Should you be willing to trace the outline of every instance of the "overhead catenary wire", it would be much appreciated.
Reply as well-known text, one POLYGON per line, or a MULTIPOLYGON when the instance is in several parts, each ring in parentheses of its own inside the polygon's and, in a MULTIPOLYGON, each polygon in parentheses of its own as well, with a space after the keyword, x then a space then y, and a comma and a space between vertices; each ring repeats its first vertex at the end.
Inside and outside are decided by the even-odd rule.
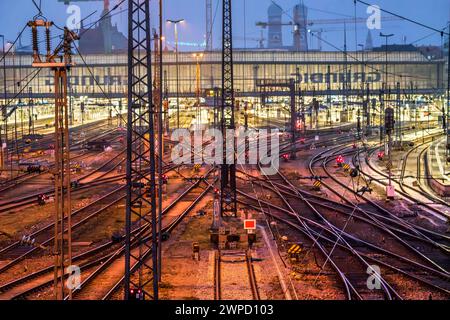
MULTIPOLYGON (((3 110, 7 109, 7 107, 11 105, 11 103, 26 89, 24 88, 28 88, 29 84, 37 77, 42 69, 38 69, 32 72, 34 72, 35 73, 31 79, 27 82, 25 86, 22 86, 22 87, 16 95, 4 105, 3 105, 1 109, 3 113, 3 110)), ((7 115, 4 120, 5 120, 9 117, 7 115)), ((26 76, 29 77, 29 76, 30 75, 26 76)), ((17 106, 14 107, 17 108, 17 106)))
MULTIPOLYGON (((434 31, 443 35, 450 35, 450 33, 443 31, 445 30, 440 30, 433 27, 427 25, 418 21, 412 19, 395 13, 382 8, 380 8, 380 12, 381 11, 401 19, 412 23, 420 26, 434 31)), ((360 0, 354 0, 354 1, 368 6, 372 6, 372 4, 370 4, 364 1, 360 0)))
POLYGON ((75 49, 83 63, 86 68, 94 81, 96 85, 100 90, 101 92, 108 101, 109 103, 113 108, 124 123, 127 124, 127 121, 117 109, 117 108, 112 102, 111 98, 107 95, 105 91, 99 83, 92 70, 92 69, 87 63, 83 55, 80 51, 78 47, 74 42, 73 44, 75 49))

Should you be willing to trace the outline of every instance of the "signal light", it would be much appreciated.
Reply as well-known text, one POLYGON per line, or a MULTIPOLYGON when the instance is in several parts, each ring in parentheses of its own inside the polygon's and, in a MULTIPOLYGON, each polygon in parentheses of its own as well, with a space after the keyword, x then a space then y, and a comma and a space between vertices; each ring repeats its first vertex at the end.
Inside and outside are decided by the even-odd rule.
POLYGON ((285 161, 288 161, 290 157, 289 156, 288 154, 283 154, 282 157, 285 161))
POLYGON ((383 160, 384 156, 384 152, 380 151, 379 153, 378 151, 378 158, 380 161, 383 160))
POLYGON ((129 300, 144 300, 144 295, 143 297, 142 290, 140 289, 130 289, 129 294, 129 300))
POLYGON ((340 155, 336 158, 336 162, 338 165, 342 165, 344 163, 344 159, 342 155, 340 155))
POLYGON ((215 188, 214 191, 215 194, 219 195, 220 194, 220 190, 217 188, 215 188))

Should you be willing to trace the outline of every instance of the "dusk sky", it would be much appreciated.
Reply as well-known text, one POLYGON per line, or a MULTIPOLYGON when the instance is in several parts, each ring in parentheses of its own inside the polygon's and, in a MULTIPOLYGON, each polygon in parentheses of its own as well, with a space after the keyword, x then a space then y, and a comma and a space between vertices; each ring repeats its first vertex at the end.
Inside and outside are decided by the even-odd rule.
MULTIPOLYGON (((164 19, 170 18, 174 19, 183 18, 187 21, 179 30, 179 42, 192 43, 192 46, 181 46, 182 50, 201 50, 200 44, 204 41, 205 27, 205 0, 164 0, 164 19)), ((381 0, 370 2, 378 5, 382 8, 402 15, 438 29, 444 28, 449 21, 450 7, 450 0, 432 0, 428 1, 410 0, 381 0)), ((267 9, 272 0, 233 0, 235 48, 244 46, 244 33, 247 37, 247 47, 252 48, 256 47, 261 34, 260 29, 255 26, 255 21, 267 21, 267 9)), ((0 5, 1 18, 0 22, 0 34, 5 34, 8 41, 14 40, 27 21, 36 14, 36 9, 30 0, 1 0, 0 5)), ((382 32, 396 34, 391 43, 413 43, 417 45, 441 45, 441 37, 435 32, 408 22, 400 21, 382 22, 382 32)), ((338 19, 345 18, 352 19, 354 15, 354 5, 353 0, 304 0, 309 9, 308 19, 338 19)), ((66 6, 56 0, 42 0, 42 11, 47 18, 55 21, 60 25, 64 25, 69 15, 66 11, 66 6)), ((339 48, 343 48, 344 28, 342 24, 319 26, 326 31, 321 35, 324 40, 339 48)), ((86 23, 96 21, 100 16, 103 6, 102 1, 80 2, 82 17, 86 17, 94 11, 98 10, 86 23)), ((216 15, 214 27, 214 47, 218 48, 220 44, 221 30, 221 0, 213 0, 213 10, 216 15)), ((299 0, 275 0, 287 13, 283 17, 284 22, 289 22, 292 18, 292 8, 299 0)), ((113 23, 118 25, 119 29, 126 34, 127 11, 113 16, 113 23)), ((355 49, 356 44, 354 24, 347 25, 348 46, 350 50, 355 49)), ((363 24, 358 24, 357 31, 357 43, 365 43, 368 28, 363 24)), ((289 46, 292 42, 292 27, 286 26, 284 30, 284 44, 289 46)), ((365 18, 369 16, 366 12, 367 6, 357 3, 356 10, 357 17, 365 18)), ((173 27, 167 24, 165 30, 169 45, 173 42, 173 27)), ((379 30, 372 30, 374 46, 381 45, 379 30)), ((23 38, 23 44, 29 44, 30 32, 26 31, 23 38)), ((317 48, 317 38, 310 40, 310 47, 317 48)), ((324 42, 323 50, 335 50, 324 42)), ((111 0, 112 7, 123 0, 111 0)), ((121 6, 122 10, 127 8, 127 0, 121 6)), ((156 13, 153 18, 152 25, 156 24, 156 13)), ((156 5, 156 0, 151 0, 152 5, 156 5)), ((389 16, 383 12, 383 17, 389 16)), ((266 30, 263 36, 267 37, 266 30)))

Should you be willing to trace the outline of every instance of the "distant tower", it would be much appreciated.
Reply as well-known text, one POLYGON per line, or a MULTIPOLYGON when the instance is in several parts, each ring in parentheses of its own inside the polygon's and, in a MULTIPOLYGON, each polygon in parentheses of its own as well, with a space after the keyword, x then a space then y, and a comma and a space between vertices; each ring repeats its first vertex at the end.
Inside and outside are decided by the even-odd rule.
POLYGON ((372 35, 370 30, 369 29, 367 35, 366 39, 365 50, 368 51, 372 51, 373 49, 373 44, 372 35))
POLYGON ((298 51, 308 51, 307 26, 307 18, 308 10, 303 1, 294 7, 294 33, 293 46, 293 50, 298 51))
POLYGON ((105 0, 104 3, 104 9, 102 13, 102 18, 100 22, 99 21, 99 26, 103 34, 104 47, 104 51, 107 55, 108 54, 112 53, 112 22, 109 7, 109 0, 105 0))
POLYGON ((276 4, 272 4, 268 9, 268 20, 269 24, 268 29, 268 49, 280 49, 283 47, 282 30, 282 8, 276 4))

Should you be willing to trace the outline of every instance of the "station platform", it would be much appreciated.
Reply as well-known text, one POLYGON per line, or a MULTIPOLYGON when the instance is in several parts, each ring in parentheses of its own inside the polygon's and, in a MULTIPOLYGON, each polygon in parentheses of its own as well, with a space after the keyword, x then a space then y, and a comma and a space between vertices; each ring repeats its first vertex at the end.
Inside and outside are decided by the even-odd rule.
POLYGON ((433 189, 436 193, 443 197, 450 197, 450 163, 447 162, 446 155, 446 148, 447 138, 445 137, 432 143, 426 154, 426 164, 429 177, 429 184, 433 189))

